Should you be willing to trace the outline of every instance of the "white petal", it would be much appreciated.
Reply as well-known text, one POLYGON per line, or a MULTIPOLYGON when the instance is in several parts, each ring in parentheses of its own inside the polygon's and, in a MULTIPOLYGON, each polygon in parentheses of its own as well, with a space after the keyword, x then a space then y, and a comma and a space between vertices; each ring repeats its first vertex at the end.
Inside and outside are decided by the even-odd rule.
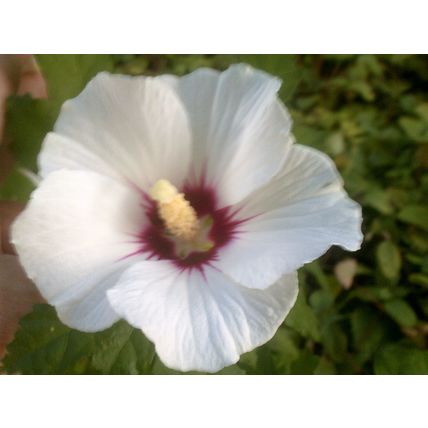
POLYGON ((216 266, 236 281, 252 288, 266 288, 287 272, 291 272, 325 253, 331 245, 339 245, 350 251, 359 250, 362 240, 361 225, 362 219, 360 206, 348 198, 342 186, 342 181, 331 159, 317 150, 298 145, 293 145, 282 170, 272 182, 250 195, 240 206, 240 217, 252 219, 242 225, 236 239, 223 249, 216 266))
POLYGON ((193 135, 194 147, 193 165, 196 176, 204 172, 208 183, 216 187, 223 205, 231 205, 241 200, 254 190, 263 185, 278 172, 283 161, 290 142, 289 132, 291 125, 291 120, 285 108, 277 99, 277 92, 281 84, 280 80, 243 64, 231 67, 223 73, 208 69, 200 69, 179 79, 173 79, 169 76, 161 76, 161 80, 168 83, 176 90, 188 112, 193 135))
POLYGON ((188 171, 191 149, 191 136, 186 112, 175 92, 166 83, 154 78, 124 76, 99 73, 87 86, 79 96, 64 103, 53 133, 47 134, 39 160, 41 176, 45 176, 51 172, 63 168, 71 169, 90 170, 115 177, 122 177, 133 182, 145 190, 160 178, 167 178, 177 186, 182 183, 188 171))
POLYGON ((28 206, 12 226, 12 238, 22 264, 27 274, 35 283, 46 300, 58 306, 60 315, 68 325, 88 331, 106 327, 117 319, 104 296, 106 288, 114 284, 117 277, 126 267, 119 261, 138 250, 134 236, 144 227, 145 215, 141 207, 139 194, 107 177, 92 172, 78 171, 61 171, 50 174, 33 194, 28 206))
POLYGON ((59 317, 64 324, 81 331, 92 332, 103 330, 107 328, 120 319, 120 318, 111 306, 107 298, 106 291, 118 283, 119 278, 130 264, 130 260, 126 260, 113 263, 103 269, 99 269, 85 277, 81 282, 70 287, 50 300, 50 304, 54 305, 57 311, 59 317))
POLYGON ((252 290, 237 284, 215 269, 207 267, 202 274, 199 270, 181 272, 169 261, 143 261, 130 268, 123 276, 117 286, 107 292, 111 303, 115 310, 131 324, 144 332, 149 339, 155 343, 156 351, 163 363, 169 367, 183 371, 195 370, 213 372, 238 361, 240 355, 268 341, 274 334, 295 302, 297 294, 297 277, 295 273, 285 276, 267 290, 252 290))

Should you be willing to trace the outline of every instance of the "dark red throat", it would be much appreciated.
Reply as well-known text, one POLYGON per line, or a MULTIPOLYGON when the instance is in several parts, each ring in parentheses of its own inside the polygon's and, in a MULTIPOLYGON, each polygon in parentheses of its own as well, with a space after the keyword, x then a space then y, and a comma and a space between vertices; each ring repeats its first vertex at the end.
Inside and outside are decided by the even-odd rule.
POLYGON ((236 213, 229 207, 219 207, 215 190, 203 184, 199 185, 185 185, 181 191, 184 193, 186 198, 197 213, 198 217, 210 216, 212 220, 212 226, 208 236, 213 245, 209 251, 201 252, 192 252, 185 258, 180 258, 176 253, 175 243, 166 235, 163 222, 159 216, 156 204, 150 197, 144 195, 144 208, 150 223, 144 229, 138 237, 141 247, 137 253, 146 255, 149 259, 166 260, 172 260, 181 269, 195 269, 202 270, 204 266, 216 260, 220 249, 224 247, 234 239, 239 232, 237 227, 244 222, 236 219, 236 213))

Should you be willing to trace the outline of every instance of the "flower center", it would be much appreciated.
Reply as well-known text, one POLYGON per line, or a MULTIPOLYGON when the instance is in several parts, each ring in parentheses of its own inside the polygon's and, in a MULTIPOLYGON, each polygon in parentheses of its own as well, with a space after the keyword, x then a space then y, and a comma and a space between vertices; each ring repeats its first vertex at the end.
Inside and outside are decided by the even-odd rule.
POLYGON ((235 219, 236 212, 228 207, 219 208, 215 190, 209 187, 203 182, 190 184, 186 183, 181 194, 168 180, 158 180, 148 194, 148 198, 144 198, 143 206, 149 221, 137 237, 142 246, 135 254, 145 253, 148 259, 171 260, 181 269, 201 269, 219 257, 219 250, 235 238, 239 232, 237 227, 246 220, 235 219))
POLYGON ((161 179, 154 184, 150 191, 150 195, 157 203, 158 215, 163 220, 166 229, 168 233, 182 241, 187 242, 193 241, 197 236, 200 229, 200 224, 195 210, 185 198, 183 193, 179 193, 177 189, 167 180, 161 179))

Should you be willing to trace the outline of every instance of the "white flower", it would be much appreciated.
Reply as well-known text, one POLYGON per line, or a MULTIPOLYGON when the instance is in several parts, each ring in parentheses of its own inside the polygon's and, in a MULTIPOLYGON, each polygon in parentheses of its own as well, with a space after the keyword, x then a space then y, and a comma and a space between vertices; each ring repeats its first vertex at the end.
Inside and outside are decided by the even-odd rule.
POLYGON ((43 179, 26 209, 14 224, 13 237, 22 264, 46 300, 56 307, 60 319, 69 326, 87 332, 105 329, 122 317, 141 330, 155 344, 158 355, 167 366, 184 371, 197 370, 213 372, 238 361, 239 355, 269 341, 294 304, 298 291, 296 269, 320 256, 334 243, 352 251, 358 249, 362 239, 360 206, 347 197, 340 177, 332 161, 319 151, 292 143, 290 115, 277 97, 280 80, 244 65, 235 65, 222 73, 209 69, 200 69, 186 76, 131 77, 102 73, 93 79, 78 97, 65 103, 53 132, 47 135, 39 159, 40 174, 43 179))

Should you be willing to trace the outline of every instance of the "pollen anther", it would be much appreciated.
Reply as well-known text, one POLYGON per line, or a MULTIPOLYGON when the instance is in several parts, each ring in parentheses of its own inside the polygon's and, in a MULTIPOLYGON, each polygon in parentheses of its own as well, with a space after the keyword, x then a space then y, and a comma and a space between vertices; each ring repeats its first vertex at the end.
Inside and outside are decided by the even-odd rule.
POLYGON ((157 202, 159 215, 163 221, 168 232, 177 238, 187 241, 191 241, 197 234, 199 227, 199 223, 196 212, 190 204, 185 198, 183 193, 179 193, 177 189, 167 180, 161 179, 154 184, 150 191, 150 196, 157 202))

